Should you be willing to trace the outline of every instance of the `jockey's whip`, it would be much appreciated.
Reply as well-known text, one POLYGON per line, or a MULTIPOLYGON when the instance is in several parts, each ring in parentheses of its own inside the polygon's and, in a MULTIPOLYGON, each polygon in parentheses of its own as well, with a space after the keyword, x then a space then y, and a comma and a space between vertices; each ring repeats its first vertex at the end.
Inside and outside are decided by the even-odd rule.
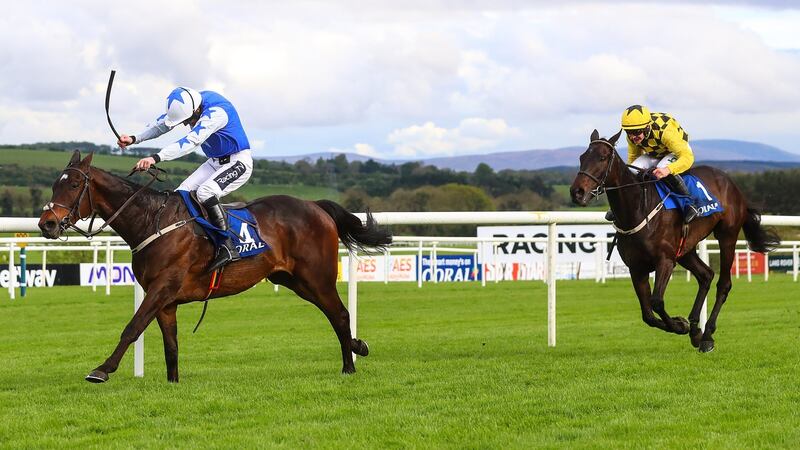
POLYGON ((111 70, 110 75, 108 82, 106 95, 105 100, 105 107, 108 123, 112 131, 119 140, 120 136, 116 130, 111 120, 109 112, 109 108, 111 92, 115 75, 116 70, 111 70))

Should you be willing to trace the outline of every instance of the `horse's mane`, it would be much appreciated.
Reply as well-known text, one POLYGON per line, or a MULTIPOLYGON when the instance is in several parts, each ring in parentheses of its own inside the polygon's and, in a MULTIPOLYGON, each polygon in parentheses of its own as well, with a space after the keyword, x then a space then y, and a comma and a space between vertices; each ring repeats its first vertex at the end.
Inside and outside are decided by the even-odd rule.
MULTIPOLYGON (((137 203, 149 209, 151 208, 155 209, 160 207, 164 201, 164 197, 169 195, 169 191, 159 191, 146 186, 142 192, 137 195, 137 203)), ((93 169, 109 176, 116 180, 119 184, 121 192, 128 198, 138 191, 144 186, 137 183, 128 178, 117 175, 92 165, 93 169)))

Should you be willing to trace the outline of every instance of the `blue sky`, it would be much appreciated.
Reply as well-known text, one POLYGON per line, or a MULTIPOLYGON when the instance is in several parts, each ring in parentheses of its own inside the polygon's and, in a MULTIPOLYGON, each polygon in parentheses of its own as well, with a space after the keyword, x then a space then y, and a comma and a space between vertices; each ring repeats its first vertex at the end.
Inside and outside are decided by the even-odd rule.
MULTIPOLYGON (((114 140, 105 120, 103 102, 109 69, 118 70, 112 100, 112 117, 118 130, 134 134, 164 110, 166 96, 177 85, 216 90, 229 98, 238 109, 256 155, 288 155, 333 151, 354 152, 386 159, 404 159, 582 145, 595 127, 607 136, 616 132, 622 108, 638 102, 678 117, 693 139, 723 138, 757 141, 800 154, 800 15, 796 2, 507 1, 390 1, 288 2, 143 1, 112 7, 100 1, 18 3, 0 18, 0 39, 7 43, 0 48, 0 143, 83 140, 110 145, 114 140)), ((147 146, 161 146, 179 138, 189 129, 178 129, 147 146)))

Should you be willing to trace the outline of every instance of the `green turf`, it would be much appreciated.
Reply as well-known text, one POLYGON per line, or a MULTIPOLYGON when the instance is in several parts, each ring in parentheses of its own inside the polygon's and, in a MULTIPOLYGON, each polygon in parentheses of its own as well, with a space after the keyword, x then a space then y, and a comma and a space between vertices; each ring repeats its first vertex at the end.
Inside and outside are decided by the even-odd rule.
MULTIPOLYGON (((769 282, 737 280, 718 326, 716 351, 702 355, 689 346, 688 337, 667 334, 643 324, 628 280, 599 285, 587 280, 558 283, 558 346, 547 348, 546 287, 540 282, 432 285, 361 283, 358 331, 371 345, 370 357, 357 359, 358 373, 342 377, 338 344, 322 313, 283 289, 277 295, 264 283, 237 298, 214 300, 197 335, 190 333, 202 309, 198 303, 179 308, 181 384, 166 383, 160 334, 155 324, 146 332, 146 377, 132 377, 132 350, 106 385, 92 385, 82 378, 109 354, 132 311, 132 288, 115 288, 111 297, 79 287, 30 290, 28 298, 11 301, 0 291, 0 345, 3 367, 0 373, 0 448, 76 448, 99 447, 164 448, 520 448, 543 447, 580 448, 797 448, 800 444, 800 381, 798 377, 800 346, 799 284, 774 273, 769 282)), ((672 314, 686 315, 695 284, 675 279, 668 290, 667 304, 672 314)))

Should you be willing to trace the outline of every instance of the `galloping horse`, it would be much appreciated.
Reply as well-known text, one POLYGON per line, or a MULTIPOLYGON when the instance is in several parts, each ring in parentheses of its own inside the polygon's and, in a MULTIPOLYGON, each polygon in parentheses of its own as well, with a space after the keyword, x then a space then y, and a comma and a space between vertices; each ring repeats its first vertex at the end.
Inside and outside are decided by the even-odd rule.
POLYGON ((724 207, 724 212, 696 218, 688 227, 688 231, 684 238, 682 215, 676 210, 661 210, 661 200, 654 186, 648 189, 650 182, 640 182, 616 152, 615 147, 621 131, 609 139, 600 139, 598 131, 593 131, 588 149, 580 156, 580 169, 570 189, 572 202, 585 207, 591 198, 607 193, 608 201, 615 216, 619 253, 629 269, 634 289, 639 300, 644 322, 653 327, 678 334, 690 334, 691 344, 702 352, 714 350, 714 334, 719 313, 731 289, 731 269, 735 254, 735 246, 740 230, 744 229, 745 237, 751 250, 758 252, 769 252, 781 242, 773 231, 760 227, 760 212, 748 206, 742 193, 728 176, 721 171, 707 166, 694 167, 689 173, 697 176, 724 207), (676 262, 692 273, 698 281, 699 287, 688 321, 682 317, 670 317, 664 307, 664 294, 676 262), (714 271, 698 257, 695 246, 712 232, 720 244, 720 272, 713 309, 703 331, 698 325, 701 308, 714 276, 714 271), (655 280, 652 293, 648 274, 655 270, 655 280))
MULTIPOLYGON (((229 296, 244 291, 264 279, 285 286, 320 309, 329 320, 340 342, 344 373, 355 373, 352 352, 366 357, 369 348, 364 341, 352 338, 348 314, 336 290, 339 238, 348 249, 381 249, 391 243, 391 234, 379 227, 368 211, 366 224, 332 200, 306 201, 288 196, 279 195, 261 198, 246 205, 257 219, 259 235, 272 249, 230 264, 226 267, 218 288, 209 298, 229 296)), ((201 235, 196 235, 191 223, 157 238, 133 255, 132 266, 136 278, 146 292, 142 305, 124 329, 113 353, 85 378, 92 382, 105 382, 117 368, 124 353, 155 317, 163 335, 168 382, 178 382, 178 352, 176 312, 178 305, 204 299, 208 295, 212 274, 205 271, 214 254, 215 246, 201 235)), ((91 166, 92 154, 81 160, 80 152, 76 150, 67 166, 53 186, 53 194, 38 223, 44 237, 55 239, 79 220, 96 214, 102 218, 134 249, 168 225, 191 219, 180 196, 146 188, 91 166)))

